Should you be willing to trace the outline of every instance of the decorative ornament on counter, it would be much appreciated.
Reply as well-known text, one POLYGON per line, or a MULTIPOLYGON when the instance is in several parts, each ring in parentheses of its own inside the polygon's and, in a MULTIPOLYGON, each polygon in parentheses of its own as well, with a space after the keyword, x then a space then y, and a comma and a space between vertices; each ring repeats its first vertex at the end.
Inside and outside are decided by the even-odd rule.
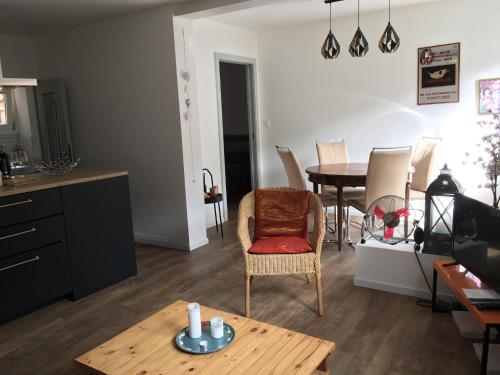
POLYGON ((47 162, 39 160, 31 160, 20 163, 21 165, 34 168, 38 172, 46 175, 58 177, 59 176, 63 176, 67 174, 76 168, 80 162, 81 158, 74 160, 74 161, 68 158, 61 158, 54 161, 47 162))

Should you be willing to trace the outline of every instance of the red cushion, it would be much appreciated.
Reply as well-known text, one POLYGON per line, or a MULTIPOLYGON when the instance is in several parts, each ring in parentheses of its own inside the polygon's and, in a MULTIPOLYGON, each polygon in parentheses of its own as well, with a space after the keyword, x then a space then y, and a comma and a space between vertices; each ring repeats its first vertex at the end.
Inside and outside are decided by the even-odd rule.
POLYGON ((313 250, 309 242, 303 238, 294 236, 282 236, 280 237, 271 237, 257 240, 249 250, 248 252, 254 254, 293 254, 304 253, 313 251, 313 250))
POLYGON ((255 193, 255 224, 254 241, 264 238, 282 236, 292 236, 301 237, 307 240, 307 219, 309 200, 309 191, 278 191, 257 189, 255 193))

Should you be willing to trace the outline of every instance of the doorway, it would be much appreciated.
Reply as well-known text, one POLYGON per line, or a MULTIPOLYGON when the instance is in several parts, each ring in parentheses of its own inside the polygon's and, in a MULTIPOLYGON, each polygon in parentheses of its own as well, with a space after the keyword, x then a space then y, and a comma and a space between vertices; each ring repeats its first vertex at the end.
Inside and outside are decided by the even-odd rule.
POLYGON ((216 54, 217 88, 219 123, 219 133, 222 179, 221 183, 223 192, 225 196, 224 205, 224 217, 228 219, 228 211, 232 212, 237 209, 239 202, 243 196, 258 186, 255 117, 256 119, 255 80, 255 60, 241 57, 216 54))

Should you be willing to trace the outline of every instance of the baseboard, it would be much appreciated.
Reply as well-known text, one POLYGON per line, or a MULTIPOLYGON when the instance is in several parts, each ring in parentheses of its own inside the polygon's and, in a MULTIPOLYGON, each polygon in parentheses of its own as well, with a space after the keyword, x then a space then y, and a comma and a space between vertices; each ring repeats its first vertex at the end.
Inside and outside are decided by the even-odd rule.
POLYGON ((135 242, 169 248, 187 251, 191 251, 209 243, 207 236, 196 241, 191 242, 187 244, 183 242, 179 242, 170 240, 165 237, 156 235, 148 234, 144 233, 134 232, 134 236, 135 242))
MULTIPOLYGON (((355 277, 354 276, 353 283, 356 286, 364 287, 383 291, 393 293, 401 294, 419 298, 431 299, 432 295, 430 291, 423 289, 414 289, 403 286, 377 281, 360 279, 355 277)), ((452 297, 452 294, 446 294, 438 293, 438 297, 452 297)))
POLYGON ((191 251, 203 246, 209 243, 209 241, 207 237, 205 237, 198 240, 190 242, 190 248, 189 250, 191 251))

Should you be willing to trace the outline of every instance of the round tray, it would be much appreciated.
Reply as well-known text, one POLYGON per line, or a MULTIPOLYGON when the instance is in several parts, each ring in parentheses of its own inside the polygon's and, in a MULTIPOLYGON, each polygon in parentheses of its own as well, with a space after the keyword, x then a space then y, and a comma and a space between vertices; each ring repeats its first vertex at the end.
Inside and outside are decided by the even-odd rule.
POLYGON ((189 327, 185 327, 178 332, 175 339, 178 348, 188 353, 195 354, 206 354, 218 351, 226 347, 234 340, 235 334, 235 329, 230 325, 224 322, 224 332, 223 337, 219 339, 215 339, 211 337, 210 322, 202 322, 202 336, 199 338, 191 338, 189 335, 189 327), (207 340, 207 350, 201 350, 200 345, 201 340, 207 340))

